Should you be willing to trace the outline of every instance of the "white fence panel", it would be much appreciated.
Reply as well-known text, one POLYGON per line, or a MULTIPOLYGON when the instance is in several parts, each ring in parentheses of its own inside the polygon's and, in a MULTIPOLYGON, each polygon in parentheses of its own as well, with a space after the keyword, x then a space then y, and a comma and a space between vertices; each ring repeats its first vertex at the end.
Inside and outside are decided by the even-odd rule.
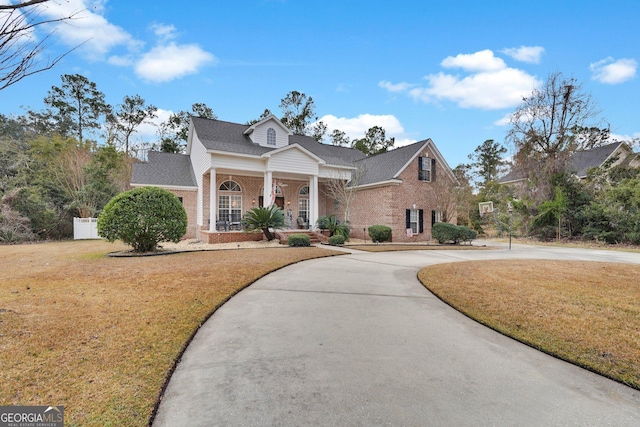
POLYGON ((97 228, 97 218, 74 218, 74 240, 85 239, 99 239, 97 228))

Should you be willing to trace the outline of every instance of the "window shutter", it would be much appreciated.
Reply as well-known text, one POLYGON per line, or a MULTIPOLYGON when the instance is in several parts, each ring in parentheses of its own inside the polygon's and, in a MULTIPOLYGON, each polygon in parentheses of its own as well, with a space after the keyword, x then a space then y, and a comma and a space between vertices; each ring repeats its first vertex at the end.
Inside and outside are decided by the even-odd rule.
POLYGON ((423 233, 424 231, 424 213, 423 209, 420 209, 419 212, 419 233, 423 233))
POLYGON ((436 161, 434 157, 432 160, 431 158, 431 181, 435 181, 436 179, 436 161))
POLYGON ((410 209, 406 209, 406 229, 407 229, 411 228, 410 219, 411 212, 410 209))
POLYGON ((436 211, 434 210, 432 210, 431 215, 432 216, 431 223, 432 227, 436 222, 436 211))
POLYGON ((423 157, 418 157, 418 161, 419 165, 418 170, 418 180, 423 180, 423 171, 422 169, 423 157))

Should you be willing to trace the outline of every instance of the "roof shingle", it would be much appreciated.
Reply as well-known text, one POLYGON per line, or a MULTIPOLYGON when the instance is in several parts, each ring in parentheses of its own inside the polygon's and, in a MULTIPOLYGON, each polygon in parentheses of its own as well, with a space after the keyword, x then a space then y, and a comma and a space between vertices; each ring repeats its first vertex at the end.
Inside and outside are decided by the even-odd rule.
POLYGON ((132 172, 131 183, 141 185, 173 186, 186 187, 197 187, 196 181, 189 156, 184 154, 180 154, 157 152, 148 152, 148 162, 143 162, 135 163, 132 172))

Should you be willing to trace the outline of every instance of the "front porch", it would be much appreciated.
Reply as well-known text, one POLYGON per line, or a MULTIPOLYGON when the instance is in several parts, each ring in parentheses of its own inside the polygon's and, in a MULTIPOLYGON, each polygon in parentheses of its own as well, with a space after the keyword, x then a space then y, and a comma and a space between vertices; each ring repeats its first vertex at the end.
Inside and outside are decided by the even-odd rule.
POLYGON ((293 232, 306 230, 313 228, 318 217, 327 214, 334 205, 334 200, 326 196, 323 186, 315 176, 307 177, 290 175, 274 177, 270 174, 261 177, 244 174, 240 175, 237 171, 226 171, 218 173, 211 169, 202 176, 202 189, 198 195, 198 214, 197 239, 207 243, 221 243, 262 240, 262 233, 245 233, 242 229, 241 219, 247 211, 259 206, 274 204, 284 211, 285 219, 285 232, 293 232))
MULTIPOLYGON (((208 230, 200 230, 200 240, 205 243, 210 244, 232 243, 237 242, 260 241, 264 240, 264 236, 263 232, 225 231, 220 232, 216 231, 212 232, 208 230)), ((308 234, 312 243, 328 243, 328 237, 321 233, 310 230, 292 229, 279 229, 275 231, 276 238, 280 241, 281 244, 287 244, 288 236, 292 234, 308 234)))

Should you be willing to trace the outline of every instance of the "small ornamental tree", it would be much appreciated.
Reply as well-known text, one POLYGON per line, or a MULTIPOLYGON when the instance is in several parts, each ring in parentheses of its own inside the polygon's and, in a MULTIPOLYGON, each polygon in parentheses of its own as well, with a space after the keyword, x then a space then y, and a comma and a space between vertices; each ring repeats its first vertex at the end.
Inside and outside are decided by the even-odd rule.
POLYGON ((155 187, 140 187, 118 194, 109 201, 98 218, 98 234, 110 242, 120 240, 133 247, 134 252, 153 252, 159 242, 173 242, 177 243, 187 230, 187 215, 180 201, 169 191, 155 187))

